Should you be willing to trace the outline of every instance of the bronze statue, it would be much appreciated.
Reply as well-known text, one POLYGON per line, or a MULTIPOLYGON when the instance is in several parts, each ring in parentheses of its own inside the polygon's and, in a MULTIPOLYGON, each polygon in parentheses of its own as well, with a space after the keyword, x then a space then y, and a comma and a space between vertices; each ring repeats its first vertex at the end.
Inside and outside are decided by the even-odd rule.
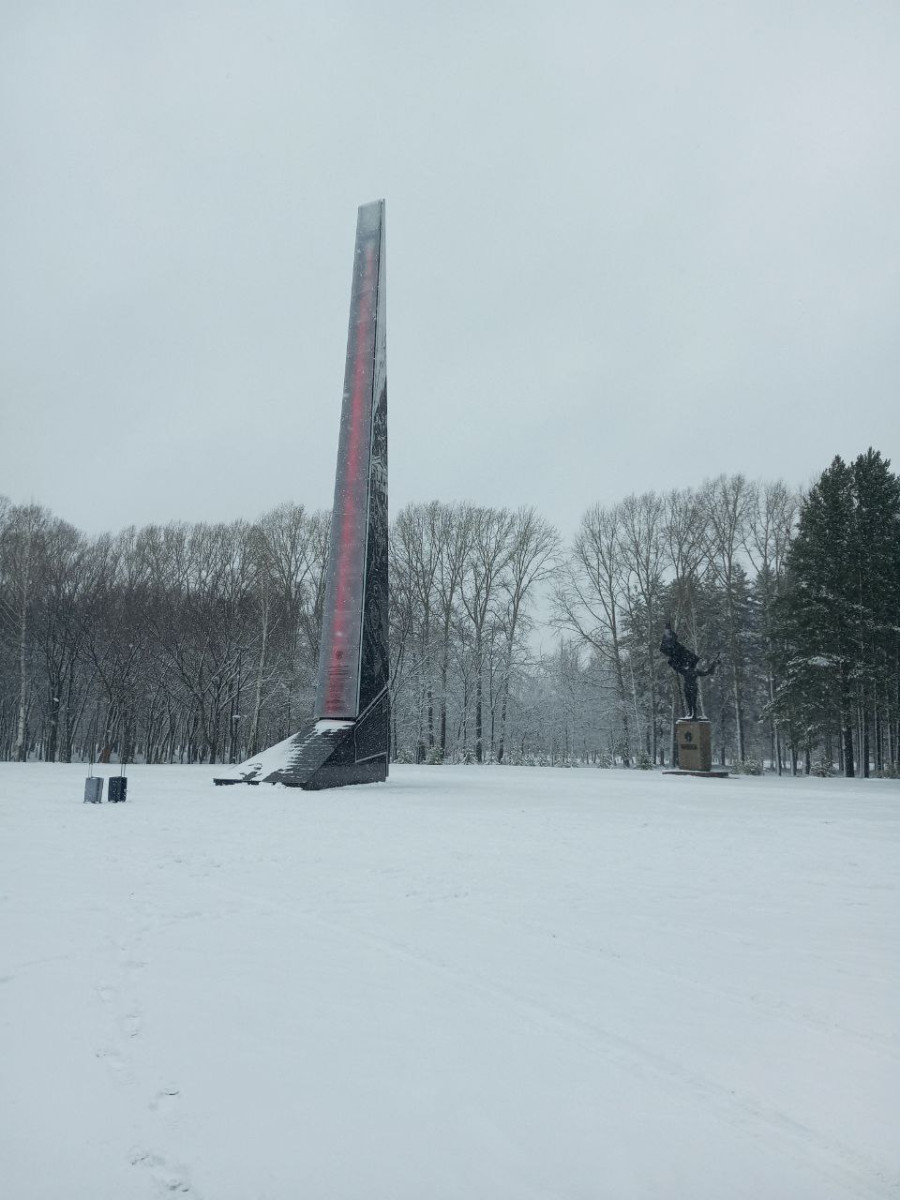
POLYGON ((667 619, 659 651, 667 658, 669 666, 681 676, 685 706, 687 710, 685 719, 698 719, 698 678, 712 675, 720 661, 718 656, 714 659, 709 667, 704 670, 699 669, 700 657, 678 641, 677 636, 671 626, 671 622, 667 619))

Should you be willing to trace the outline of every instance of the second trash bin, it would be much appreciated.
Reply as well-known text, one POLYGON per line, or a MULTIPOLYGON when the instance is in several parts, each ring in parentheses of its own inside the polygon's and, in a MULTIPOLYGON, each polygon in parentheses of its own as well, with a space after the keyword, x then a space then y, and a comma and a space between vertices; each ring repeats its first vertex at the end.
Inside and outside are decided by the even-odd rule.
POLYGON ((118 777, 112 777, 109 779, 108 796, 108 802, 113 803, 124 802, 126 799, 127 785, 127 779, 123 774, 118 777))

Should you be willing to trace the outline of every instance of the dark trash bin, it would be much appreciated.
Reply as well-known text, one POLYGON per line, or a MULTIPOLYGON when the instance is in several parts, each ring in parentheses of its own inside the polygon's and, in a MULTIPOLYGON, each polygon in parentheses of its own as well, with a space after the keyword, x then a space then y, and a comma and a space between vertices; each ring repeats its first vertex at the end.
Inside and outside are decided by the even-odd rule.
POLYGON ((123 776, 109 778, 108 803, 115 803, 126 801, 127 781, 127 777, 123 776))

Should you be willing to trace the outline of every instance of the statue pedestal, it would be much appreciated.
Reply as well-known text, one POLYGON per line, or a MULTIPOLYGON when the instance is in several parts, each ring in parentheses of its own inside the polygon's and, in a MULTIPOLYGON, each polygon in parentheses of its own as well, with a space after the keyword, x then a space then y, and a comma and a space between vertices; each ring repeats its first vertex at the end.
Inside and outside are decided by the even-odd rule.
POLYGON ((678 770, 710 773, 712 768, 711 753, 711 727, 708 719, 679 719, 675 725, 678 754, 678 770))

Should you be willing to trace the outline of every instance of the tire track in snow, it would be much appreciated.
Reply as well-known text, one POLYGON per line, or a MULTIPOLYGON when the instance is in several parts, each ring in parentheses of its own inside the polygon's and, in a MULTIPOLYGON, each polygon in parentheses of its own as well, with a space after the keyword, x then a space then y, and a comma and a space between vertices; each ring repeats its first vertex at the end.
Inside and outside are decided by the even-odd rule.
POLYGON ((650 1072, 678 1097, 688 1090, 730 1124, 771 1147, 775 1139, 787 1155, 823 1177, 823 1196, 838 1177, 853 1200, 899 1200, 900 1179, 890 1178, 884 1166, 830 1135, 823 1134, 786 1113, 748 1093, 732 1089, 687 1065, 597 1022, 585 1020, 523 995, 387 936, 368 933, 308 911, 302 912, 272 898, 236 891, 200 877, 196 881, 202 886, 266 910, 278 912, 296 922, 318 928, 339 939, 353 939, 362 946, 400 958, 434 974, 463 983, 468 990, 513 1007, 536 1027, 552 1030, 583 1047, 596 1049, 602 1045, 604 1056, 628 1072, 650 1072))
POLYGON ((900 1196, 900 1179, 889 1179, 883 1166, 829 1135, 823 1135, 797 1119, 749 1094, 726 1086, 684 1064, 600 1024, 579 1018, 527 997, 459 967, 455 967, 404 944, 382 936, 365 934, 317 917, 304 918, 340 936, 353 936, 364 945, 382 950, 464 984, 469 989, 511 1005, 539 1028, 551 1029, 585 1047, 603 1043, 607 1058, 615 1058, 620 1066, 631 1069, 636 1065, 648 1068, 680 1094, 686 1086, 734 1125, 771 1146, 772 1135, 779 1137, 788 1155, 822 1174, 831 1183, 839 1175, 854 1197, 893 1200, 900 1196), (826 1161, 817 1162, 806 1154, 798 1154, 798 1143, 826 1161), (758 1127, 754 1130, 748 1129, 748 1118, 758 1127))
MULTIPOLYGON (((708 995, 722 997, 747 1009, 786 1023, 814 1029, 827 1034, 835 1032, 869 1050, 873 1050, 900 1062, 900 1042, 867 1033, 786 1002, 770 1001, 758 995, 701 980, 682 972, 649 964, 639 964, 617 950, 602 950, 598 953, 582 943, 559 937, 549 926, 542 926, 532 922, 515 926, 488 913, 478 913, 477 920, 504 929, 523 929, 542 936, 553 937, 558 946, 594 961, 599 957, 632 975, 652 974, 661 979, 686 985, 708 995)), ((689 926, 671 925, 683 931, 695 933, 689 926)))
MULTIPOLYGON (((325 931, 332 937, 353 939, 362 946, 394 956, 441 977, 461 982, 468 990, 514 1008, 537 1028, 550 1029, 580 1046, 598 1050, 628 1073, 650 1072, 678 1097, 687 1089, 723 1119, 770 1148, 776 1140, 787 1155, 824 1177, 823 1195, 829 1194, 828 1186, 839 1178, 855 1200, 900 1200, 900 1181, 889 1177, 884 1166, 830 1135, 825 1135, 749 1093, 733 1089, 683 1063, 599 1023, 574 1016, 428 954, 415 947, 383 935, 365 932, 308 910, 303 912, 273 897, 266 897, 218 884, 194 862, 191 883, 236 902, 279 913, 293 921, 325 931)), ((195 910, 168 915, 158 903, 143 916, 157 918, 138 932, 135 941, 185 920, 220 920, 230 914, 195 910)), ((751 998, 693 980, 662 968, 647 968, 660 977, 676 979, 756 1008, 751 998)), ((608 957, 637 975, 641 970, 615 954, 608 957)), ((787 1020, 807 1019, 771 1011, 764 1003, 758 1009, 787 1020)), ((832 1026, 851 1037, 856 1036, 872 1049, 870 1040, 855 1031, 832 1026)), ((589 949, 562 940, 562 944, 589 956, 589 949)), ((489 914, 478 914, 478 920, 492 921, 489 914)))

